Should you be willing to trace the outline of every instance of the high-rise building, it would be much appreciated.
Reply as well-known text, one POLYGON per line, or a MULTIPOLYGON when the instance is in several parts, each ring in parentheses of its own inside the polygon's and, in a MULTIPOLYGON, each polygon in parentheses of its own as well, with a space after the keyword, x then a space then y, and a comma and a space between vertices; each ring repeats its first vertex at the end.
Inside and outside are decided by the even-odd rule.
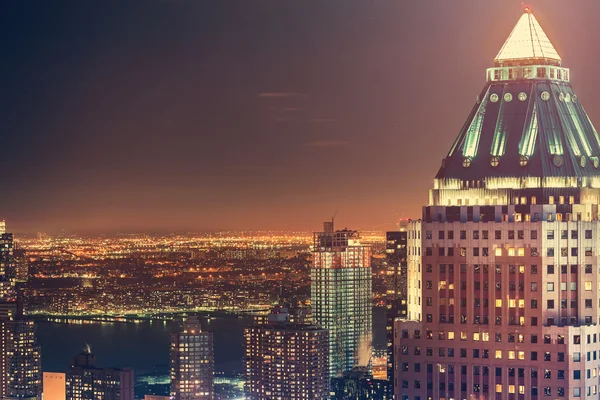
POLYGON ((66 374, 57 372, 43 372, 43 400, 66 400, 66 374))
POLYGON ((18 319, 6 323, 6 329, 3 333, 10 338, 8 368, 8 389, 7 393, 9 398, 32 399, 41 400, 43 388, 42 381, 41 348, 37 343, 35 332, 35 326, 33 321, 24 319, 18 319))
POLYGON ((599 308, 600 190, 600 139, 570 83, 570 73, 530 10, 526 9, 487 73, 487 82, 466 122, 435 178, 428 205, 424 207, 421 228, 416 223, 409 231, 409 238, 421 239, 420 255, 409 246, 409 315, 407 320, 396 320, 396 360, 395 393, 397 399, 491 399, 599 398, 597 355, 600 351, 599 308), (421 268, 410 271, 411 260, 421 268), (410 286, 422 288, 412 293, 410 286))
POLYGON ((387 379, 392 383, 394 367, 393 360, 394 335, 393 331, 395 318, 407 318, 407 280, 408 260, 407 256, 408 238, 408 221, 402 221, 400 225, 400 230, 394 231, 386 232, 386 242, 385 246, 386 258, 386 279, 387 283, 386 302, 386 317, 387 321, 386 325, 387 353, 387 379))
POLYGON ((212 400, 214 396, 214 368, 213 337, 212 333, 202 331, 199 321, 197 317, 189 317, 184 323, 183 331, 171 333, 171 400, 212 400))
POLYGON ((288 400, 305 399, 324 400, 329 398, 329 365, 328 361, 329 347, 328 343, 329 339, 328 332, 324 329, 309 325, 293 323, 289 321, 289 315, 286 309, 276 308, 269 316, 267 323, 245 328, 246 350, 246 380, 245 387, 247 398, 251 400, 260 400, 275 399, 288 400))
POLYGON ((316 325, 328 330, 329 334, 329 360, 331 377, 339 376, 357 366, 368 366, 370 362, 372 334, 372 294, 371 247, 361 243, 359 232, 345 229, 334 231, 333 221, 324 223, 324 231, 314 233, 313 260, 311 271, 311 304, 313 312, 313 320, 316 325))
MULTIPOLYGON (((4 232, 0 234, 0 301, 10 302, 11 301, 16 301, 16 271, 14 262, 13 247, 13 234, 4 232)), ((5 231, 5 228, 0 230, 5 231)))
POLYGON ((117 368, 102 368, 95 365, 96 359, 88 345, 85 350, 74 358, 66 374, 66 396, 68 400, 95 400, 99 399, 108 400, 134 400, 134 373, 132 369, 127 368, 123 369, 117 368))

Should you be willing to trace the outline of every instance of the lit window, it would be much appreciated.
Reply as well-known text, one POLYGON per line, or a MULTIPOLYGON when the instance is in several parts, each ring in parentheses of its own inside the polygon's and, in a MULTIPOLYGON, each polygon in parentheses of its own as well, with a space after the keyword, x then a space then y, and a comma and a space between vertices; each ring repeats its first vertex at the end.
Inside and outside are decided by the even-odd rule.
POLYGON ((584 287, 586 291, 591 291, 592 289, 592 282, 590 281, 586 281, 584 285, 585 285, 584 287))
POLYGON ((500 384, 496 384, 496 393, 502 393, 502 385, 500 384))
POLYGON ((515 255, 515 249, 513 248, 509 248, 508 251, 508 256, 514 257, 515 255))
POLYGON ((495 358, 498 359, 502 359, 502 350, 496 350, 495 353, 495 358))
POLYGON ((523 299, 519 299, 518 305, 519 303, 519 308, 524 308, 525 304, 525 300, 523 299))
POLYGON ((524 257, 525 255, 525 249, 523 248, 518 248, 518 256, 520 257, 524 257))
POLYGON ((518 354, 518 359, 520 360, 524 360, 525 358, 525 352, 523 351, 519 351, 518 354))
POLYGON ((495 251, 495 256, 502 256, 502 248, 496 248, 495 251))
POLYGON ((508 359, 513 360, 515 359, 515 351, 508 351, 508 359))
POLYGON ((480 333, 476 332, 474 333, 473 334, 473 340, 475 341, 479 341, 480 339, 480 333))
POLYGON ((496 307, 500 307, 498 308, 502 307, 502 299, 496 299, 495 302, 496 307))

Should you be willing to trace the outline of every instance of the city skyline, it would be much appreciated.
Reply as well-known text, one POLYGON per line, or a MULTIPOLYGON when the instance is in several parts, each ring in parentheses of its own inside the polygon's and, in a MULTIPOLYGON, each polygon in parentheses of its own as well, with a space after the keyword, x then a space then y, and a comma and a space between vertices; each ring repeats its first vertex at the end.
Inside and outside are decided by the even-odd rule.
MULTIPOLYGON (((359 229, 391 229, 398 218, 418 218, 429 184, 447 150, 445 144, 455 137, 484 79, 482 71, 509 33, 505 21, 513 20, 523 9, 519 1, 476 4, 436 1, 389 4, 344 3, 343 9, 334 4, 305 6, 259 3, 230 5, 177 1, 148 2, 142 12, 133 5, 111 5, 89 2, 71 7, 41 6, 34 11, 21 4, 3 5, 3 32, 8 44, 7 60, 1 67, 7 82, 1 115, 12 153, 0 162, 13 173, 4 176, 3 186, 12 195, 2 199, 3 219, 10 220, 15 232, 190 230, 310 229, 338 210, 344 224, 359 229), (426 118, 429 108, 443 110, 437 119, 426 118), (136 24, 127 23, 135 14, 136 24)), ((600 103, 594 96, 596 55, 587 53, 596 41, 594 17, 600 9, 596 2, 539 1, 530 2, 566 62, 577 72, 572 78, 592 120, 598 120, 600 103)))

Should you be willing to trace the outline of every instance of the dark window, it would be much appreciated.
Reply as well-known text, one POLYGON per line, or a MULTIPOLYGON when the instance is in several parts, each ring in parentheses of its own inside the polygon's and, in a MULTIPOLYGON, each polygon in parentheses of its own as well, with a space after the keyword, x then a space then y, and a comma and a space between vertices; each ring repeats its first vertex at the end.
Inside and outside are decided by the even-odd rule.
POLYGON ((592 239, 592 230, 586 230, 585 233, 585 239, 592 239))
POLYGON ((537 230, 532 230, 530 233, 530 237, 532 240, 536 240, 537 238, 537 230))

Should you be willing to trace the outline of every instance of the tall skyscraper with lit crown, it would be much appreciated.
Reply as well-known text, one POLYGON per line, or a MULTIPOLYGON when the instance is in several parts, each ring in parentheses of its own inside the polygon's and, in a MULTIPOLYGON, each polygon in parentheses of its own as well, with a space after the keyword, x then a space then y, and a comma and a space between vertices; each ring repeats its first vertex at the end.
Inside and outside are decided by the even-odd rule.
POLYGON ((370 361, 372 330, 372 299, 371 248, 361 243, 359 232, 345 229, 334 231, 333 221, 324 223, 324 231, 314 233, 313 262, 311 270, 311 302, 314 324, 329 330, 329 360, 331 377, 339 376, 357 366, 368 366, 370 361))
POLYGON ((424 207, 421 226, 415 223, 409 232, 409 240, 422 240, 421 246, 409 246, 409 264, 419 266, 409 271, 409 290, 408 319, 395 321, 395 393, 397 399, 487 399, 598 398, 600 365, 599 294, 600 204, 600 139, 570 83, 570 73, 531 11, 527 8, 486 74, 487 83, 435 178, 428 205, 424 207))

